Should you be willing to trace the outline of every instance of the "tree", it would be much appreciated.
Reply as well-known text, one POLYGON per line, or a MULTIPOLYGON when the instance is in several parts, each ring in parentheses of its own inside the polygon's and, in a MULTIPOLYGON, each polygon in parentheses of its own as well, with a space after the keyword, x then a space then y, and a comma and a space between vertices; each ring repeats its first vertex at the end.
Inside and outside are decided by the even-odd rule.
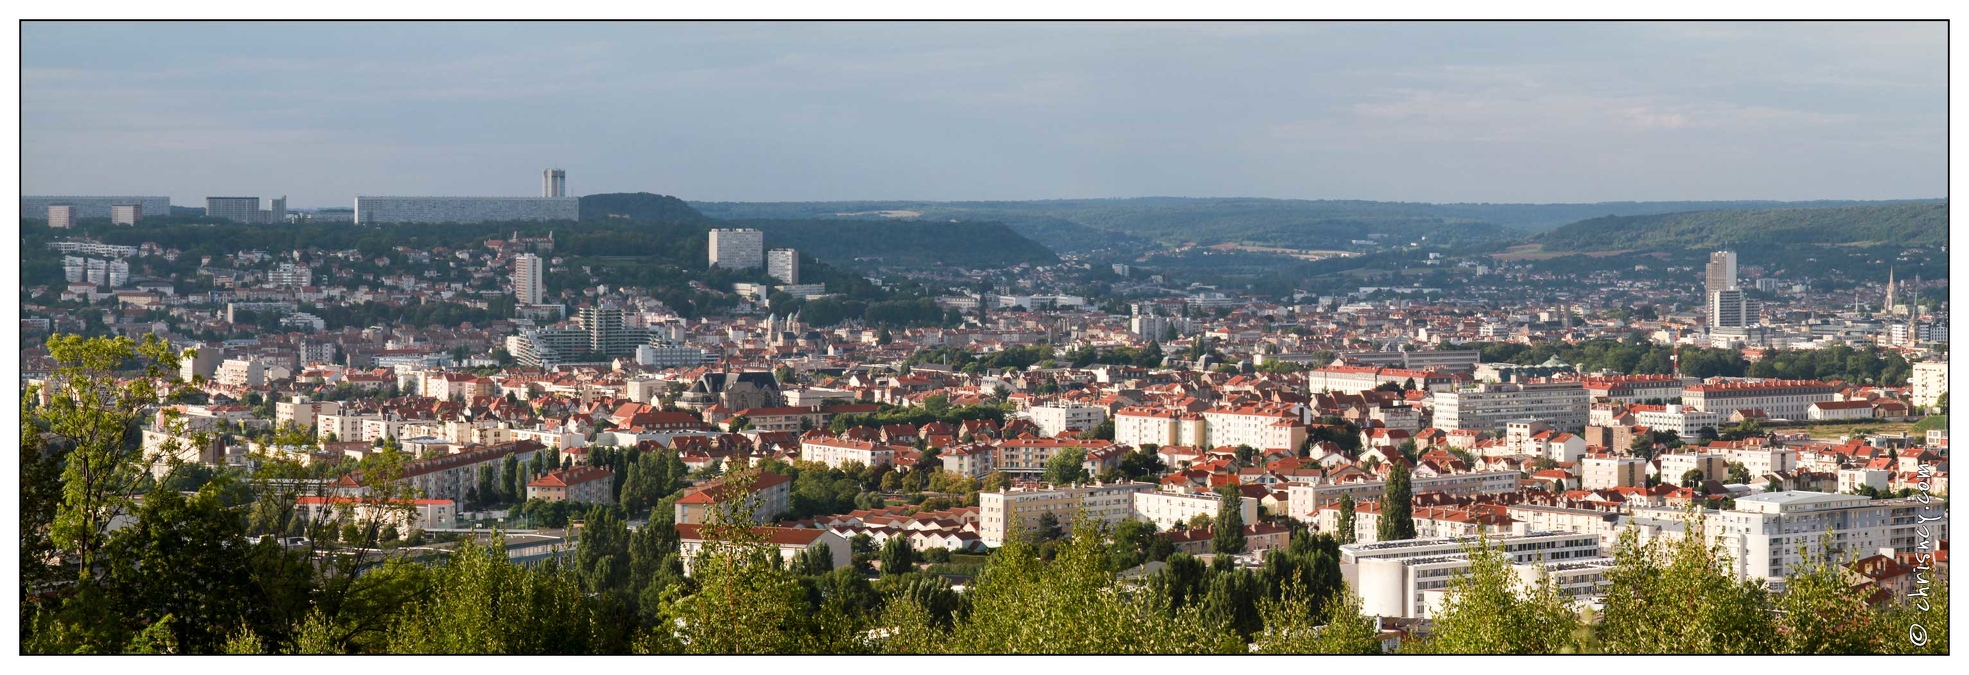
POLYGON ((901 535, 892 535, 887 539, 881 551, 882 575, 887 576, 898 575, 913 571, 917 557, 908 537, 901 535))
POLYGON ((1244 552, 1246 544, 1241 506, 1244 499, 1234 486, 1224 486, 1220 492, 1220 504, 1214 529, 1213 544, 1213 551, 1220 555, 1232 555, 1244 552))
POLYGON ((1752 479, 1746 466, 1739 462, 1731 462, 1728 466, 1728 479, 1733 484, 1748 484, 1752 479))
POLYGON ((1450 654, 1550 654, 1567 647, 1579 619, 1552 579, 1543 573, 1526 589, 1505 555, 1481 534, 1477 542, 1465 547, 1470 566, 1451 577, 1442 608, 1434 615, 1434 632, 1420 651, 1450 654))
POLYGON ((1044 480, 1055 485, 1072 485, 1085 482, 1090 479, 1085 468, 1086 454, 1084 450, 1078 447, 1069 447, 1061 450, 1046 462, 1044 470, 1044 480))
POLYGON ((829 545, 823 542, 817 542, 796 556, 792 566, 792 571, 802 576, 818 576, 834 571, 832 553, 829 545))
POLYGON ((1058 518, 1050 512, 1041 514, 1037 520, 1037 527, 1033 537, 1035 543, 1041 543, 1056 540, 1064 536, 1058 518))
POLYGON ((1699 469, 1690 469, 1682 474, 1680 478, 1680 484, 1686 488, 1694 488, 1700 485, 1705 479, 1703 472, 1699 469))
POLYGON ((1338 513, 1334 536, 1341 544, 1350 544, 1356 542, 1356 505, 1351 495, 1343 495, 1338 501, 1337 509, 1338 513))
POLYGON ((1655 450, 1655 445, 1651 434, 1643 434, 1635 435, 1629 446, 1629 455, 1646 459, 1651 459, 1655 450))
POLYGON ((752 425, 750 418, 745 415, 736 415, 727 421, 727 430, 734 432, 750 429, 752 425))
POLYGON ((1391 471, 1384 488, 1377 534, 1379 542, 1411 539, 1416 536, 1412 513, 1412 498, 1409 472, 1405 465, 1396 464, 1391 471))
MULTIPOLYGON (((1777 628, 1767 607, 1767 594, 1760 580, 1736 580, 1732 563, 1720 543, 1713 544, 1700 537, 1654 538, 1641 545, 1636 530, 1622 530, 1612 550, 1615 565, 1606 572, 1605 609, 1595 633, 1606 652, 1621 654, 1741 654, 1770 653, 1776 646, 1777 628)), ((1684 532, 1705 532, 1704 517, 1695 511, 1685 518, 1684 532)))

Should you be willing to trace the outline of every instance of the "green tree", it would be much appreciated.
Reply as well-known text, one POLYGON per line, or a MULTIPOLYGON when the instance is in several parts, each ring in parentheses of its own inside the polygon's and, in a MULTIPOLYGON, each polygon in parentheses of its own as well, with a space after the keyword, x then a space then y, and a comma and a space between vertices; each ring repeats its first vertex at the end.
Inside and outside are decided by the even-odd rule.
POLYGON ((908 537, 901 535, 892 535, 885 542, 881 550, 880 560, 882 565, 882 575, 887 576, 906 574, 914 570, 914 566, 917 560, 917 555, 908 537))
POLYGON ((1338 514, 1334 536, 1341 544, 1350 544, 1356 541, 1356 505, 1351 495, 1343 495, 1338 501, 1337 508, 1338 514))
POLYGON ((1746 466, 1739 462, 1731 462, 1728 466, 1728 479, 1733 484, 1747 484, 1751 482, 1751 477, 1746 466))
MULTIPOLYGON (((1634 654, 1746 654, 1771 653, 1776 647, 1777 626, 1768 610, 1767 593, 1760 581, 1737 581, 1731 560, 1719 544, 1710 544, 1700 537, 1656 538, 1640 545, 1637 532, 1630 528, 1620 533, 1612 550, 1615 565, 1606 572, 1605 608, 1595 633, 1606 652, 1634 654)), ((1684 531, 1705 532, 1704 516, 1692 513, 1685 520, 1684 531)))
POLYGON ((1072 485, 1086 482, 1089 478, 1085 468, 1086 454, 1082 448, 1070 447, 1061 450, 1045 463, 1044 472, 1044 480, 1055 485, 1072 485))
POLYGON ((1412 496, 1409 470, 1404 466, 1399 464, 1393 467, 1385 484, 1377 535, 1379 541, 1391 541, 1413 539, 1416 535, 1412 514, 1412 496))
POLYGON ((1434 632, 1419 651, 1449 654, 1550 654, 1569 649, 1578 620, 1568 597, 1564 596, 1550 577, 1543 574, 1527 588, 1503 553, 1485 537, 1465 548, 1470 566, 1451 577, 1443 605, 1434 616, 1434 632))
POLYGON ((1220 504, 1214 528, 1213 551, 1220 555, 1232 555, 1245 552, 1246 540, 1241 506, 1243 498, 1234 486, 1225 486, 1219 490, 1220 504))

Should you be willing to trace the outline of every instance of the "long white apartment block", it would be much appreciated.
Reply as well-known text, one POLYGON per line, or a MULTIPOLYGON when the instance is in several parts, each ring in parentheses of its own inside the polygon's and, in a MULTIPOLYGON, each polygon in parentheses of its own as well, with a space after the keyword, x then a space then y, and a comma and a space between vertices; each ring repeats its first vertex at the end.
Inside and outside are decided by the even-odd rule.
POLYGON ((1535 532, 1520 526, 1512 532, 1488 533, 1483 541, 1476 536, 1408 540, 1342 545, 1341 550, 1342 577, 1361 598, 1364 615, 1427 619, 1439 608, 1453 578, 1468 569, 1471 548, 1485 543, 1504 554, 1524 585, 1537 579, 1541 571, 1551 576, 1565 594, 1577 597, 1596 593, 1613 561, 1602 555, 1598 535, 1564 532, 1535 532))
POLYGON ((1000 547, 1014 534, 1032 532, 1038 529, 1042 517, 1050 512, 1063 531, 1070 531, 1074 523, 1083 513, 1094 522, 1111 525, 1131 517, 1134 512, 1136 495, 1156 491, 1155 483, 1132 482, 1049 489, 1015 489, 979 493, 980 516, 979 525, 980 538, 987 546, 1000 547))
MULTIPOLYGON (((1357 502, 1379 500, 1385 489, 1385 481, 1361 481, 1345 483, 1291 483, 1287 486, 1288 498, 1288 515, 1304 522, 1313 522, 1321 505, 1338 500, 1343 496, 1350 496, 1357 502)), ((1440 492, 1457 495, 1494 494, 1514 491, 1519 488, 1522 475, 1519 471, 1503 470, 1411 478, 1411 493, 1440 492)))
POLYGON ((579 220, 579 197, 453 197, 431 196, 357 196, 355 200, 354 222, 359 224, 382 223, 476 223, 483 222, 579 220))

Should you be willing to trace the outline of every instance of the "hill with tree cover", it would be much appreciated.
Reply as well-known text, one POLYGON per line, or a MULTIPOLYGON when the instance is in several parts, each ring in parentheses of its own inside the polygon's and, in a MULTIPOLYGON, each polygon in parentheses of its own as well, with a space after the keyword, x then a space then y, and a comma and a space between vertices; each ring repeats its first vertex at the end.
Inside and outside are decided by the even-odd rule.
POLYGON ((1572 204, 1415 203, 1350 200, 1317 200, 1151 197, 1126 199, 945 202, 917 201, 784 202, 695 202, 693 206, 713 218, 770 218, 976 220, 1001 221, 1016 231, 1057 251, 1141 250, 1191 242, 1206 245, 1229 242, 1306 249, 1330 249, 1373 233, 1398 238, 1430 237, 1430 242, 1457 243, 1507 239, 1601 216, 1629 216, 1728 209, 1791 208, 1825 208, 1886 202, 1823 201, 1615 202, 1572 204))
POLYGON ((1944 201, 1804 209, 1727 210, 1636 216, 1607 216, 1580 221, 1531 238, 1549 251, 1583 252, 1588 251, 1680 249, 1770 245, 1825 244, 1862 244, 1896 246, 1938 246, 1947 244, 1947 205, 1944 201))
POLYGON ((706 219, 704 215, 684 201, 672 196, 639 192, 635 193, 612 193, 583 196, 579 198, 579 218, 584 221, 623 220, 642 222, 694 221, 706 219))

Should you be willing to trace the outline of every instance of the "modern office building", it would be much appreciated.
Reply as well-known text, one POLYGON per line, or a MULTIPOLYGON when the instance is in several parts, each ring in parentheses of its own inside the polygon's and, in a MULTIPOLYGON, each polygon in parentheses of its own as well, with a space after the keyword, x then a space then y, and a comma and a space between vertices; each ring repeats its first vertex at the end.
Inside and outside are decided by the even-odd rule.
POLYGON ((516 256, 514 260, 513 285, 517 304, 525 306, 545 304, 544 265, 540 257, 531 253, 523 253, 516 256))
POLYGON ((112 207, 119 205, 140 205, 141 213, 151 215, 168 215, 171 209, 169 197, 163 196, 22 196, 21 201, 21 211, 22 215, 45 213, 48 207, 56 205, 72 206, 76 219, 112 218, 112 207))
POLYGON ((144 212, 141 204, 117 204, 111 206, 110 217, 112 225, 134 225, 144 217, 144 212))
POLYGON ((1708 295, 1707 311, 1710 328, 1743 328, 1758 324, 1757 302, 1749 299, 1742 290, 1732 289, 1713 292, 1708 295))
POLYGON ((75 226, 78 219, 76 215, 76 207, 68 205, 54 205, 47 208, 47 220, 50 228, 70 228, 75 226))
POLYGON ((1737 257, 1733 251, 1718 251, 1712 253, 1705 268, 1705 295, 1722 291, 1738 289, 1737 272, 1737 257))
POLYGON ((565 179, 565 171, 558 168, 552 168, 543 170, 542 198, 566 198, 565 179))
POLYGON ((768 251, 766 255, 766 269, 769 276, 789 285, 796 285, 800 283, 800 263, 798 250, 782 248, 768 251))
POLYGON ((354 207, 354 222, 360 224, 383 223, 476 223, 483 222, 579 220, 579 199, 569 197, 452 197, 430 196, 357 196, 354 207))
POLYGON ((759 268, 764 265, 763 233, 759 230, 749 229, 712 229, 709 233, 709 265, 714 268, 735 269, 759 268))
POLYGON ((1560 430, 1575 431, 1583 428, 1589 418, 1590 398, 1580 380, 1556 382, 1484 383, 1435 394, 1434 427, 1444 429, 1502 430, 1508 422, 1530 420, 1543 421, 1560 430))

